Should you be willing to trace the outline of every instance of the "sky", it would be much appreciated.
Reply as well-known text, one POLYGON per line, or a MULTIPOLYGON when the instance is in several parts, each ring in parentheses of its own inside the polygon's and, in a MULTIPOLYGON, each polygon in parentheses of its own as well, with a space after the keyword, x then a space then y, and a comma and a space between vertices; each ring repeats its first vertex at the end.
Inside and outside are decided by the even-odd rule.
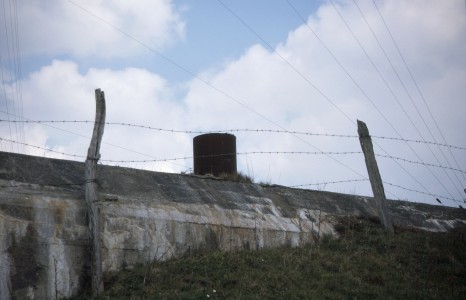
POLYGON ((107 109, 100 163, 163 172, 192 173, 192 139, 201 132, 219 131, 233 133, 237 139, 238 171, 253 178, 255 182, 370 196, 372 192, 357 132, 357 120, 363 120, 369 128, 387 198, 466 208, 466 143, 463 132, 466 125, 466 11, 463 0, 331 0, 325 1, 271 0, 144 0, 132 1, 88 0, 48 1, 2 0, 0 7, 0 151, 81 161, 85 160, 95 117, 95 88, 105 91, 107 109))

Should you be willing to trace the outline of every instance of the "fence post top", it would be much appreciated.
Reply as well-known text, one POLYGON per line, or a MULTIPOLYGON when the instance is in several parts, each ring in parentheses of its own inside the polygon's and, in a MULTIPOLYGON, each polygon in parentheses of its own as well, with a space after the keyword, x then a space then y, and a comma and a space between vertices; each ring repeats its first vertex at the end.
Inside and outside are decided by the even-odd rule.
POLYGON ((363 137, 369 137, 369 131, 367 126, 363 121, 357 120, 358 128, 358 134, 360 138, 363 137))

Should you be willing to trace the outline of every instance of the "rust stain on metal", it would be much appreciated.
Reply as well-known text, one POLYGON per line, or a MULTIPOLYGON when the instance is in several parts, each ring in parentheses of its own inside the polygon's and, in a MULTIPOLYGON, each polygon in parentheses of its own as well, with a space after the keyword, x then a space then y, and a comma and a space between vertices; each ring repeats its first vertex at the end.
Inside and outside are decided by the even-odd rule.
POLYGON ((193 139, 194 169, 194 173, 200 175, 211 174, 218 177, 221 173, 234 174, 237 172, 236 152, 236 138, 234 135, 225 133, 211 133, 197 136, 193 139))

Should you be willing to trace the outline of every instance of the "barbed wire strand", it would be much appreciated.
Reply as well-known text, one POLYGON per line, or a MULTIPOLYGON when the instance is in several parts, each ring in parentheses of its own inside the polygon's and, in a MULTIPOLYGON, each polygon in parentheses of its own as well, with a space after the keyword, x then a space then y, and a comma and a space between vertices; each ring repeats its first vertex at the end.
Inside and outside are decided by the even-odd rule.
MULTIPOLYGON (((390 29, 378 7, 376 1, 372 0, 373 3, 381 20, 389 35, 391 40, 395 46, 399 55, 415 86, 433 121, 445 144, 447 144, 445 137, 437 122, 437 121, 432 112, 416 80, 401 51, 390 29)), ((453 153, 449 147, 450 154, 458 169, 461 169, 453 153)), ((444 157, 447 161, 451 168, 451 166, 442 151, 441 151, 444 157)), ((462 173, 464 181, 466 181, 466 176, 462 173)), ((432 138, 433 136, 432 132, 431 134, 432 138)))
MULTIPOLYGON (((283 130, 287 129, 258 111, 252 108, 243 102, 232 96, 220 88, 214 85, 210 82, 202 78, 163 54, 134 36, 119 28, 104 19, 96 14, 71 0, 68 0, 68 2, 80 9, 94 18, 105 24, 107 26, 124 35, 130 39, 136 42, 150 51, 156 54, 174 66, 191 76, 227 99, 236 103, 252 113, 279 128, 283 130)), ((353 169, 349 166, 333 157, 327 156, 332 160, 347 169, 363 178, 365 176, 353 169)), ((297 135, 292 135, 297 139, 316 150, 321 151, 319 148, 297 135)), ((355 124, 355 122, 350 120, 351 122, 355 124)))
MULTIPOLYGON (((101 160, 102 162, 109 163, 138 163, 161 162, 170 162, 195 158, 192 156, 183 157, 163 159, 156 158, 148 160, 101 160)), ((168 129, 157 128, 149 126, 118 122, 105 122, 109 125, 114 125, 129 126, 160 131, 183 133, 196 133, 198 134, 207 133, 207 131, 192 131, 168 129)), ((237 153, 238 155, 257 154, 312 154, 316 155, 320 154, 327 155, 352 154, 362 152, 327 152, 329 153, 321 152, 276 152, 268 151, 260 152, 256 151, 252 152, 237 153)), ((236 132, 240 131, 255 132, 265 132, 288 133, 287 131, 282 130, 260 129, 228 129, 230 130, 216 131, 209 131, 212 132, 236 132)), ((409 160, 388 155, 382 155, 378 154, 378 156, 391 159, 395 161, 397 160, 415 164, 432 166, 434 167, 450 169, 450 168, 438 165, 428 164, 421 162, 416 162, 409 160)), ((92 123, 92 121, 82 120, 49 120, 47 121, 24 121, 24 122, 37 123, 92 123)), ((67 156, 81 158, 85 157, 78 155, 65 153, 44 148, 23 143, 23 145, 67 156)), ((317 135, 321 135, 335 137, 356 137, 356 136, 333 134, 326 134, 302 132, 295 132, 295 134, 317 135)), ((400 138, 387 138, 393 140, 400 140, 400 138)), ((464 171, 457 169, 452 169, 455 171, 464 172, 464 171)), ((23 122, 23 121, 14 120, 13 122, 23 122)), ((14 142, 14 141, 2 139, 9 142, 14 142)), ((418 143, 423 141, 414 141, 418 143)), ((379 138, 385 138, 387 137, 376 137, 379 138)), ((0 120, 0 121, 8 121, 6 120, 0 120)), ((428 192, 427 194, 432 194, 428 192)))
POLYGON ((80 158, 86 158, 86 156, 74 154, 71 154, 58 151, 42 147, 21 142, 7 139, 3 138, 0 137, 0 141, 3 141, 29 147, 41 150, 58 154, 71 157, 80 158))
POLYGON ((308 186, 315 186, 332 184, 336 184, 354 182, 360 182, 369 181, 369 179, 349 179, 351 180, 347 180, 331 181, 327 182, 311 183, 303 184, 288 186, 288 187, 292 188, 296 188, 308 186))
POLYGON ((463 170, 445 166, 432 164, 422 162, 414 161, 398 157, 390 156, 389 155, 375 154, 375 156, 392 159, 402 161, 413 164, 424 165, 435 167, 443 169, 455 171, 466 174, 466 171, 463 171, 463 170))
MULTIPOLYGON (((352 152, 318 152, 296 151, 254 151, 250 152, 242 152, 226 154, 211 155, 178 157, 176 158, 161 159, 147 160, 101 160, 102 162, 119 163, 136 163, 159 162, 166 162, 170 161, 191 159, 198 158, 205 158, 226 156, 235 155, 243 155, 266 154, 298 155, 302 154, 307 155, 346 155, 359 154, 363 153, 358 151, 352 152)), ((85 156, 66 153, 29 144, 2 138, 0 138, 0 141, 4 141, 8 142, 17 143, 30 147, 67 156, 79 158, 86 158, 85 156)), ((461 203, 461 202, 452 198, 442 196, 431 193, 423 192, 383 181, 388 185, 400 188, 409 191, 450 200, 461 203)), ((343 183, 347 182, 368 181, 370 179, 357 179, 341 181, 335 181, 324 183, 314 183, 288 186, 292 188, 315 185, 343 183)), ((376 154, 376 156, 390 158, 412 163, 420 163, 418 162, 413 162, 402 158, 392 157, 376 154)), ((464 171, 454 169, 457 171, 464 172, 464 171)), ((431 165, 437 167, 443 167, 441 166, 431 165)))
MULTIPOLYGON (((1 55, 0 56, 0 69, 3 95, 4 100, 5 104, 5 107, 7 111, 7 115, 8 121, 10 121, 10 117, 9 110, 8 100, 6 92, 5 82, 3 70, 4 70, 3 65, 3 61, 1 55)), ((9 133, 10 138, 13 139, 11 124, 12 123, 8 123, 9 133)), ((10 149, 13 150, 13 145, 10 145, 10 149)))
MULTIPOLYGON (((104 145, 108 145, 112 147, 116 148, 129 152, 148 157, 155 158, 154 156, 124 147, 118 145, 103 141, 102 144, 104 145)), ((40 124, 57 130, 64 132, 86 139, 90 141, 91 139, 90 137, 71 131, 51 125, 45 124, 40 124)), ((22 121, 16 120, 19 122, 36 122, 34 121, 23 117, 22 121)), ((19 116, 0 110, 0 112, 16 117, 20 118, 19 116)), ((173 163, 173 164, 186 168, 187 166, 176 164, 178 163, 173 163)))
MULTIPOLYGON (((200 134, 212 133, 233 132, 244 132, 277 133, 282 133, 302 135, 317 136, 339 137, 344 138, 357 138, 357 135, 334 134, 324 133, 316 133, 296 131, 283 130, 267 129, 257 129, 239 128, 235 129, 213 130, 208 130, 204 131, 198 130, 188 130, 168 129, 136 124, 121 122, 105 122, 104 125, 116 125, 125 126, 144 129, 158 131, 173 133, 200 134)), ((0 122, 21 123, 37 123, 41 124, 52 123, 90 123, 94 124, 94 121, 84 120, 36 120, 38 121, 30 120, 8 120, 0 119, 0 122)))
MULTIPOLYGON (((309 186, 325 186, 331 184, 349 183, 352 182, 362 182, 371 181, 368 179, 351 179, 349 180, 332 181, 326 182, 312 183, 289 186, 287 187, 292 188, 299 188, 309 186)), ((394 197, 393 199, 401 200, 402 199, 398 196, 389 191, 386 191, 386 193, 391 195, 394 197)), ((406 200, 410 202, 414 202, 418 203, 418 201, 414 200, 406 200)), ((371 197, 369 196, 362 196, 361 194, 361 197, 371 197)))
POLYGON ((317 151, 313 152, 307 151, 253 151, 249 152, 243 152, 220 154, 204 155, 194 156, 190 156, 171 158, 152 160, 101 160, 102 162, 119 163, 136 163, 159 162, 171 161, 192 159, 199 158, 208 158, 221 157, 225 156, 226 157, 236 155, 248 155, 267 154, 290 155, 340 155, 363 154, 359 151, 337 152, 325 152, 317 151))
MULTIPOLYGON (((358 138, 357 135, 326 133, 318 133, 297 131, 265 129, 238 128, 218 130, 192 130, 172 129, 162 128, 145 125, 121 122, 105 122, 105 125, 114 125, 131 127, 156 131, 172 133, 199 134, 233 132, 269 133, 290 134, 313 136, 333 137, 344 138, 358 138)), ((421 140, 408 139, 397 137, 391 137, 371 135, 371 138, 376 139, 398 141, 414 143, 435 145, 454 149, 466 151, 466 147, 429 141, 421 140)), ((0 122, 21 123, 37 123, 41 124, 54 123, 74 123, 78 124, 80 123, 93 124, 95 121, 83 120, 10 120, 0 119, 0 122)))
POLYGON ((399 141, 416 143, 425 144, 429 144, 439 146, 446 147, 459 150, 465 150, 466 152, 466 147, 457 146, 453 145, 435 142, 429 141, 416 140, 400 138, 395 137, 375 136, 371 135, 372 138, 378 139, 382 139, 399 141))
MULTIPOLYGON (((287 0, 288 4, 301 20, 314 35, 320 43, 326 50, 334 60, 350 79, 360 91, 363 95, 371 104, 374 108, 381 116, 400 137, 401 139, 401 135, 392 123, 378 107, 372 99, 364 90, 361 86, 354 78, 338 59, 335 55, 330 49, 322 40, 314 30, 309 26, 307 22, 302 16, 296 8, 287 0)), ((381 77, 383 80, 383 78, 378 69, 368 55, 364 48, 351 30, 341 14, 336 8, 334 2, 330 1, 339 15, 350 31, 355 39, 358 43, 366 55, 369 60, 370 60, 381 77)), ((415 177, 407 170, 396 161, 395 161, 402 170, 423 188, 426 190, 428 189, 415 177)), ((373 143, 389 156, 388 152, 375 141, 373 143)), ((408 145, 414 153, 415 151, 408 145)))
MULTIPOLYGON (((228 154, 197 156, 197 158, 205 158, 219 156, 234 155, 234 154, 238 155, 271 154, 294 155, 302 154, 311 155, 338 155, 359 154, 363 153, 359 151, 337 152, 329 152, 289 151, 252 151, 250 152, 241 152, 228 154)), ((168 162, 181 160, 194 159, 194 156, 185 156, 187 157, 168 158, 162 159, 138 160, 101 160, 101 162, 112 163, 137 163, 160 162, 168 162)), ((87 156, 67 153, 29 144, 11 140, 10 139, 0 138, 0 141, 18 144, 29 147, 66 156, 83 159, 87 156)), ((391 156, 389 155, 375 154, 377 156, 414 164, 426 165, 426 163, 414 161, 398 157, 391 156)), ((402 187, 404 190, 417 192, 423 194, 436 196, 451 200, 458 201, 451 198, 440 196, 427 192, 419 192, 419 191, 402 187)), ((434 167, 447 169, 463 173, 466 173, 465 171, 458 169, 451 168, 439 165, 427 164, 428 165, 434 167)), ((25 121, 28 122, 67 122, 71 123, 88 122, 92 121, 25 121)), ((244 129, 247 131, 262 131, 259 129, 244 129)), ((309 186, 314 184, 307 184, 303 185, 292 186, 290 187, 309 186)), ((366 181, 369 179, 362 179, 359 181, 366 181)), ((149 126, 136 125, 136 126, 147 127, 149 126)), ((387 138, 390 139, 394 139, 398 140, 398 138, 387 138)), ((115 123, 118 124, 127 124, 125 123, 115 123)), ((334 136, 343 136, 341 135, 331 135, 334 136)), ((377 137, 381 139, 386 137, 377 137)), ((234 129, 238 131, 242 129, 234 129)), ((329 182, 332 183, 339 183, 337 182, 329 182)), ((1 122, 6 120, 0 120, 1 122)))
MULTIPOLYGON (((138 163, 157 162, 161 162, 181 160, 191 159, 198 158, 207 158, 227 156, 238 155, 270 154, 293 155, 343 155, 362 154, 362 151, 352 151, 340 152, 330 151, 326 152, 318 151, 313 152, 309 151, 252 151, 248 152, 242 152, 222 154, 205 155, 197 156, 190 156, 171 158, 158 159, 138 160, 122 160, 100 159, 101 162, 120 163, 138 163)), ((38 146, 11 140, 2 138, 0 136, 0 141, 4 141, 34 148, 62 155, 79 158, 86 158, 86 156, 79 155, 75 154, 71 154, 50 149, 38 146)))
MULTIPOLYGON (((351 28, 351 27, 345 19, 336 5, 333 0, 330 0, 330 2, 337 13, 340 17, 355 40, 358 44, 368 60, 369 60, 381 79, 384 83, 393 98, 402 110, 407 118, 423 140, 424 138, 412 119, 406 111, 406 110, 386 80, 381 73, 379 69, 374 62, 365 49, 351 28)), ((425 166, 428 171, 451 197, 453 196, 443 183, 433 171, 427 166, 425 166)), ((429 192, 428 188, 425 186, 415 177, 404 168, 398 164, 403 170, 405 172, 425 190, 429 192)), ((421 162, 423 160, 418 153, 408 144, 407 145, 408 147, 421 162)), ((392 128, 397 134, 400 138, 402 137, 401 133, 396 129, 390 121, 387 121, 392 128)), ((448 174, 446 174, 458 192, 460 191, 448 174)), ((380 147, 385 154, 390 155, 382 147, 375 143, 379 147, 380 147)), ((428 147, 431 152, 435 156, 430 147, 428 147)))
MULTIPOLYGON (((449 200, 459 203, 462 203, 463 202, 455 199, 439 195, 431 193, 424 192, 413 189, 408 188, 395 184, 385 181, 383 181, 383 184, 402 189, 408 191, 426 195, 449 200)), ((464 202, 466 203, 464 200, 463 203, 464 202)), ((443 205, 442 202, 441 204, 443 205)))
MULTIPOLYGON (((208 158, 235 155, 269 154, 295 154, 318 155, 327 154, 336 155, 361 154, 361 152, 329 152, 325 153, 319 152, 291 151, 253 151, 251 152, 242 152, 226 154, 209 155, 197 156, 196 157, 192 156, 162 159, 152 160, 101 160, 102 162, 123 163, 134 163, 161 162, 177 160, 183 160, 197 158, 208 158)), ((0 138, 0 140, 10 142, 17 143, 26 146, 50 152, 72 157, 85 158, 85 156, 73 154, 66 153, 45 148, 29 144, 11 140, 0 138)), ((369 179, 359 179, 357 180, 340 181, 328 182, 329 183, 336 183, 349 182, 362 181, 366 181, 369 179)), ((323 183, 318 183, 314 184, 306 184, 290 186, 291 187, 308 186, 312 185, 325 184, 323 183)), ((411 162, 404 159, 392 157, 388 157, 402 160, 407 162, 411 162)), ((380 155, 376 154, 377 156, 386 157, 388 156, 380 155)), ((429 195, 435 195, 428 193, 423 193, 429 195)), ((409 190, 411 189, 403 188, 409 190)), ((443 197, 447 199, 449 198, 443 197)))
POLYGON ((306 76, 301 72, 292 64, 269 43, 260 35, 245 21, 227 5, 221 0, 216 1, 221 4, 227 11, 241 23, 261 41, 265 45, 280 58, 283 62, 287 64, 290 69, 291 69, 300 77, 319 94, 329 103, 336 109, 347 119, 352 123, 356 125, 356 122, 350 117, 333 101, 306 76))
MULTIPOLYGON (((427 129, 432 139, 436 142, 437 141, 426 121, 421 113, 418 108, 400 76, 389 58, 387 53, 383 48, 375 33, 367 20, 359 6, 355 0, 352 1, 357 7, 363 17, 364 21, 365 21, 377 42, 384 54, 391 67, 403 88, 403 89, 414 107, 418 115, 421 119, 424 125, 427 129)), ((447 168, 442 169, 448 178, 453 186, 457 189, 458 192, 461 196, 461 192, 456 183, 452 179, 447 171, 446 172, 447 168)), ((453 168, 449 160, 443 152, 442 148, 438 147, 449 168, 453 168)), ((442 164, 441 163, 437 156, 428 144, 427 145, 429 150, 436 160, 438 164, 442 164)), ((453 173, 458 182, 460 186, 463 184, 456 173, 453 173)), ((424 141, 425 139, 419 130, 418 132, 419 135, 424 141)))

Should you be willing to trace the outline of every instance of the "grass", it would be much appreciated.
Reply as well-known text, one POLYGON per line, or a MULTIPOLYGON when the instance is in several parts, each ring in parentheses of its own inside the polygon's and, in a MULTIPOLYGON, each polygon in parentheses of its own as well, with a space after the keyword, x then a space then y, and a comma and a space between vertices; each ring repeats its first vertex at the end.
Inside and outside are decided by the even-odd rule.
POLYGON ((219 178, 221 178, 227 181, 237 182, 242 183, 253 183, 253 179, 251 177, 240 172, 236 172, 238 173, 229 174, 231 173, 223 173, 219 175, 219 178))
MULTIPOLYGON (((242 183, 254 183, 254 181, 251 177, 240 172, 235 172, 237 173, 222 173, 217 176, 215 176, 212 174, 208 173, 203 175, 209 177, 219 178, 223 180, 228 181, 242 183)), ((188 175, 192 175, 195 173, 189 173, 183 172, 181 174, 188 175)))
MULTIPOLYGON (((387 234, 377 221, 353 218, 342 218, 336 228, 340 238, 324 237, 319 244, 300 248, 267 249, 259 251, 244 251, 225 253, 217 251, 206 253, 198 253, 169 261, 136 266, 131 270, 126 270, 108 277, 105 283, 106 292, 98 299, 260 299, 268 298, 295 299, 466 299, 466 230, 457 230, 447 233, 434 233, 397 228, 395 235, 387 234)), ((85 294, 75 299, 89 299, 85 294)))

